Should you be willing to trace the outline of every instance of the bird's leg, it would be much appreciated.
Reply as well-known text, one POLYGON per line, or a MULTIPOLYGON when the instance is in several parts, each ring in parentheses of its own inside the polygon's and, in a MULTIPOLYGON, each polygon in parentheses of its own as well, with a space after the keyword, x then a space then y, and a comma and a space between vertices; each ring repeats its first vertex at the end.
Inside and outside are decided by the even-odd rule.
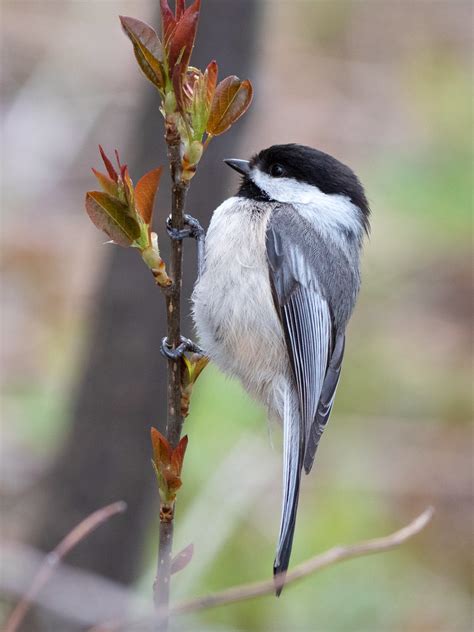
POLYGON ((161 342, 160 350, 162 354, 169 359, 176 360, 184 355, 185 352, 188 351, 201 355, 205 355, 203 350, 191 340, 181 335, 180 340, 180 344, 175 348, 171 347, 168 341, 167 337, 164 337, 161 342))
MULTIPOLYGON (((204 254, 205 232, 198 220, 187 214, 184 214, 184 227, 181 229, 174 228, 171 224, 171 215, 166 221, 166 226, 168 234, 171 239, 180 241, 186 238, 192 238, 196 239, 197 245, 197 256, 198 280, 201 275, 204 263, 204 254)), ((188 351, 204 356, 205 354, 201 348, 191 340, 181 336, 179 344, 175 349, 170 346, 166 337, 162 339, 160 350, 165 357, 176 360, 181 357, 188 351)))
POLYGON ((181 229, 177 229, 171 226, 171 216, 168 217, 166 224, 167 232, 171 239, 176 240, 182 240, 185 238, 194 238, 197 243, 197 256, 198 280, 201 276, 204 263, 205 232, 198 220, 187 214, 184 214, 184 227, 181 229))

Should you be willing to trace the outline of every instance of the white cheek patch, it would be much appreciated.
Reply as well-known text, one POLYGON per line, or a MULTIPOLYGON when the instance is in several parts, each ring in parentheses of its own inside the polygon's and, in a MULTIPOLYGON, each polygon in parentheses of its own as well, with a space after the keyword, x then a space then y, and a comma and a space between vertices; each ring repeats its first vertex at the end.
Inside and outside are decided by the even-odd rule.
POLYGON ((273 200, 294 205, 301 215, 324 230, 340 229, 341 226, 358 236, 362 234, 363 228, 360 218, 360 211, 350 200, 347 196, 336 194, 327 194, 321 191, 318 187, 289 178, 278 178, 272 177, 256 168, 251 171, 251 178, 258 187, 266 193, 273 200))

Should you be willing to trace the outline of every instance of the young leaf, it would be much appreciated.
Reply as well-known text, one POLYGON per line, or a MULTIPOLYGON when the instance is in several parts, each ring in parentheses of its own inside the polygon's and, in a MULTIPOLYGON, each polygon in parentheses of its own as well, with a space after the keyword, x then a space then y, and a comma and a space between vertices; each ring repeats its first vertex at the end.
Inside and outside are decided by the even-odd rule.
POLYGON ((168 441, 156 428, 152 427, 151 430, 151 436, 153 451, 153 461, 158 469, 161 471, 162 467, 167 467, 171 463, 172 449, 168 441))
POLYGON ((120 167, 121 178, 124 185, 124 190, 127 204, 129 209, 134 209, 134 190, 133 183, 131 179, 129 174, 127 165, 120 165, 119 157, 117 152, 117 159, 119 163, 120 167))
POLYGON ((162 167, 158 167, 144 175, 138 182, 135 188, 135 199, 137 211, 147 225, 151 225, 153 212, 154 202, 157 189, 159 185, 160 179, 162 172, 162 167))
POLYGON ((170 493, 168 482, 163 473, 157 466, 153 458, 151 462, 155 473, 159 487, 160 497, 165 503, 169 499, 170 493))
POLYGON ((120 20, 124 31, 131 41, 133 45, 135 56, 142 71, 150 82, 160 89, 164 86, 163 72, 161 63, 163 55, 162 46, 160 41, 154 29, 147 24, 141 21, 130 17, 120 16, 120 20))
POLYGON ((187 435, 182 437, 177 446, 173 451, 171 461, 172 468, 178 477, 180 476, 183 464, 184 457, 188 443, 188 439, 187 435))
POLYGON ((113 181, 117 183, 118 179, 118 174, 113 166, 111 162, 105 153, 101 145, 99 145, 99 150, 103 161, 107 171, 110 177, 113 181))
POLYGON ((176 0, 175 3, 175 12, 176 20, 179 21, 184 13, 185 11, 185 0, 176 0))
POLYGON ((155 60, 162 61, 163 52, 162 49, 162 45, 155 30, 148 24, 132 17, 120 16, 120 21, 125 32, 132 40, 136 41, 152 55, 155 60))
POLYGON ((205 96, 206 105, 208 110, 210 109, 213 100, 217 82, 218 71, 218 67, 217 63, 214 59, 208 65, 204 74, 206 91, 205 96))
POLYGON ((176 27, 169 37, 165 44, 168 51, 168 65, 171 71, 176 63, 179 59, 186 66, 188 66, 194 44, 197 28, 200 6, 200 0, 195 0, 193 4, 186 9, 180 20, 176 23, 176 27))
POLYGON ((87 214, 96 227, 103 231, 117 244, 126 247, 131 245, 133 241, 140 236, 140 227, 136 219, 130 215, 130 212, 127 206, 107 193, 96 191, 91 191, 86 194, 85 206, 87 214))
POLYGON ((114 150, 114 151, 118 167, 119 167, 119 170, 123 178, 123 171, 124 165, 121 164, 119 153, 117 149, 114 150))
POLYGON ((176 104, 180 113, 184 116, 187 108, 188 100, 185 94, 183 87, 186 71, 186 66, 182 62, 175 64, 172 74, 172 81, 175 99, 176 99, 176 104))
POLYGON ((117 184, 112 181, 109 177, 102 173, 92 168, 92 170, 103 190, 108 193, 113 197, 117 197, 118 191, 117 184))
POLYGON ((217 85, 206 130, 210 135, 215 136, 219 135, 227 131, 236 120, 245 113, 251 102, 253 94, 252 84, 247 80, 241 81, 237 76, 229 76, 217 85))
POLYGON ((176 27, 176 20, 171 11, 168 4, 168 0, 160 0, 160 6, 164 46, 166 47, 169 39, 172 33, 176 27))
POLYGON ((171 565, 171 574, 175 574, 179 572, 185 568, 189 564, 192 559, 194 552, 194 547, 192 543, 191 543, 177 554, 172 560, 171 565))

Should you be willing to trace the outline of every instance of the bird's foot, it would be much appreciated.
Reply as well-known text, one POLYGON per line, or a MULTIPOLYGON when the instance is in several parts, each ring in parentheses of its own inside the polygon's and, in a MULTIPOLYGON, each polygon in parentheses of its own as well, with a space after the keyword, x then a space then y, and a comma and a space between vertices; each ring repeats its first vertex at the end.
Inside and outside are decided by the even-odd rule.
POLYGON ((171 217, 170 215, 166 221, 166 226, 168 234, 171 239, 180 241, 186 238, 193 238, 199 241, 203 239, 205 235, 205 232, 198 220, 188 214, 184 214, 184 227, 181 229, 174 228, 171 224, 171 217))
POLYGON ((169 343, 167 337, 163 337, 161 344, 160 351, 162 355, 169 359, 174 360, 183 357, 184 353, 188 351, 204 356, 204 351, 195 343, 191 340, 181 335, 180 340, 180 344, 174 349, 169 343))
POLYGON ((189 215, 185 214, 184 217, 184 228, 178 229, 171 225, 171 216, 169 216, 166 222, 167 231, 171 239, 180 241, 186 238, 192 238, 196 240, 197 246, 197 256, 198 278, 200 277, 203 271, 204 261, 205 232, 198 220, 189 215))

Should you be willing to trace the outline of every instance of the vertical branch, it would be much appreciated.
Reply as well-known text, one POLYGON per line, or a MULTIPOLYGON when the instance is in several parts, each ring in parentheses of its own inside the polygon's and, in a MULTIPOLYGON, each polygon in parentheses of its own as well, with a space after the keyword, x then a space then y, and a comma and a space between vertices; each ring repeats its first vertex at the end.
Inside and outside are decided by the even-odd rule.
POLYGON ((160 615, 159 620, 160 630, 166 630, 168 625, 168 617, 170 593, 171 562, 172 558, 173 530, 174 528, 173 521, 166 521, 162 520, 160 510, 159 542, 159 546, 156 577, 153 587, 154 593, 154 600, 156 608, 160 615))
MULTIPOLYGON (((168 619, 174 521, 174 501, 172 505, 161 504, 160 511, 159 543, 157 573, 154 585, 154 596, 155 604, 160 614, 159 621, 159 630, 168 629, 168 619)), ((173 284, 165 289, 167 313, 167 332, 168 344, 175 348, 180 344, 181 330, 180 326, 182 277, 182 241, 171 240, 170 274, 173 284)), ((184 225, 184 210, 188 184, 182 180, 182 170, 181 141, 175 126, 167 124, 166 138, 172 183, 171 216, 171 226, 180 230, 184 225)), ((182 363, 178 360, 168 359, 167 395, 167 417, 166 436, 172 447, 176 447, 180 439, 183 423, 181 406, 182 363)))
MULTIPOLYGON (((177 347, 180 342, 181 291, 182 285, 182 241, 171 240, 170 273, 173 283, 166 292, 168 343, 173 347, 177 347)), ((171 224, 173 228, 182 229, 184 224, 184 210, 188 184, 181 180, 181 143, 177 131, 167 127, 166 141, 168 145, 168 155, 170 166, 172 182, 171 217, 171 224)), ((181 376, 182 366, 180 361, 168 360, 168 403, 166 436, 171 445, 175 448, 180 439, 183 422, 183 418, 181 414, 181 376)))

